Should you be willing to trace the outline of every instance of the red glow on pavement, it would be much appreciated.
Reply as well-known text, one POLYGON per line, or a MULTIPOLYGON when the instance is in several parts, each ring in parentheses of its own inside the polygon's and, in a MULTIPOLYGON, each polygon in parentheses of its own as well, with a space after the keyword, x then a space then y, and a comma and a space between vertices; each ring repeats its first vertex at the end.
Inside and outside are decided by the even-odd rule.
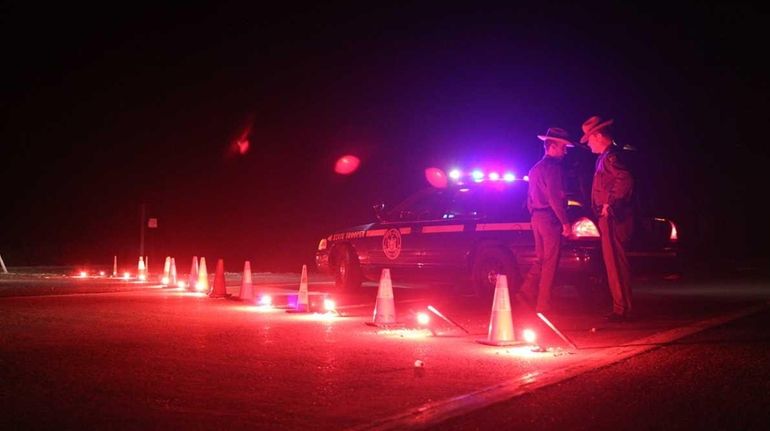
MULTIPOLYGON (((542 352, 533 351, 532 345, 525 345, 504 347, 493 349, 480 350, 480 352, 490 356, 505 357, 515 359, 532 359, 555 360, 556 356, 552 354, 545 354, 542 352)), ((533 382, 535 381, 533 377, 533 382)))
POLYGON ((434 167, 430 167, 425 169, 425 175, 426 179, 433 187, 440 188, 445 188, 447 185, 447 177, 443 170, 434 167))
POLYGON ((386 336, 407 339, 422 339, 427 338, 432 336, 432 332, 428 329, 384 329, 377 331, 377 334, 386 336))
POLYGON ((338 159, 335 165, 334 171, 339 174, 346 175, 351 174, 356 171, 359 166, 360 162, 359 158, 355 156, 351 155, 345 155, 338 159))

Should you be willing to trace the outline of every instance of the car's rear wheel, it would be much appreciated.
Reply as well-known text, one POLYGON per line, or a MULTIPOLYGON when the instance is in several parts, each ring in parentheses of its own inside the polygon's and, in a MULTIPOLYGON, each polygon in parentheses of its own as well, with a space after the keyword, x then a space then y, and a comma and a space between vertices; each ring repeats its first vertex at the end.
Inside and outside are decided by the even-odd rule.
POLYGON ((358 260, 353 251, 350 247, 345 247, 340 250, 336 260, 335 281, 335 287, 339 290, 352 290, 360 288, 362 281, 361 270, 358 260))
POLYGON ((498 275, 506 275, 509 289, 511 293, 515 292, 520 287, 520 276, 514 256, 505 250, 500 248, 483 248, 475 256, 472 267, 472 283, 475 294, 479 296, 486 297, 492 296, 496 287, 498 275))

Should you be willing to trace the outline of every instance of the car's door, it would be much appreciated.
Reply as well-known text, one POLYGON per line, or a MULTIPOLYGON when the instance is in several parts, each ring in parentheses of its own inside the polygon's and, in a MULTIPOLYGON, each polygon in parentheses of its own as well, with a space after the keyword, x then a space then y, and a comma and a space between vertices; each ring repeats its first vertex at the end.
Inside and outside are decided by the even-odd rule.
POLYGON ((446 206, 447 196, 445 190, 435 189, 426 189, 414 194, 385 214, 384 220, 374 225, 367 233, 367 237, 376 237, 379 241, 379 249, 373 249, 369 257, 370 263, 379 270, 383 268, 390 268, 392 277, 415 281, 421 278, 426 245, 418 239, 423 222, 436 217, 446 206))

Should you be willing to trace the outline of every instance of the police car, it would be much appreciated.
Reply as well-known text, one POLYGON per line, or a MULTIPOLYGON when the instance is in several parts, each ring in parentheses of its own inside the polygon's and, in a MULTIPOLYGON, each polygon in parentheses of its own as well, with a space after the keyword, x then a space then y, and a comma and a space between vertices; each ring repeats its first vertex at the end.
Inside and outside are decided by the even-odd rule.
MULTIPOLYGON (((320 240, 316 254, 316 264, 320 271, 334 274, 337 288, 354 290, 364 281, 377 281, 383 268, 389 268, 394 281, 453 284, 459 292, 483 295, 493 292, 498 274, 507 274, 511 290, 516 290, 535 258, 530 216, 526 207, 528 178, 515 178, 512 174, 487 176, 474 171, 467 181, 456 181, 443 188, 430 187, 417 192, 388 211, 377 210, 377 221, 340 230, 320 240)), ((585 288, 590 281, 602 280, 604 271, 597 226, 589 208, 576 195, 568 199, 568 214, 572 227, 571 236, 563 241, 556 283, 568 283, 585 288)), ((637 219, 634 237, 629 247, 628 255, 632 268, 660 267, 660 262, 676 259, 678 238, 675 223, 663 217, 646 217, 637 219)), ((450 177, 460 180, 459 174, 451 172, 450 177)))

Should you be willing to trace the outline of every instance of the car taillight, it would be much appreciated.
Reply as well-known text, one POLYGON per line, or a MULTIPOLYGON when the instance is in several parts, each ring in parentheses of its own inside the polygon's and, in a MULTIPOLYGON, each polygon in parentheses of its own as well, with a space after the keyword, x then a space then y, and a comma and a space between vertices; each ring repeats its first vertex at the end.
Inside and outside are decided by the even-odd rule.
POLYGON ((318 250, 321 251, 326 249, 327 247, 327 240, 325 239, 321 239, 318 245, 318 250))
POLYGON ((576 238, 598 238, 599 234, 598 230, 595 224, 589 219, 584 216, 573 223, 572 228, 572 236, 576 238))
POLYGON ((676 226, 673 221, 670 221, 669 219, 669 222, 671 227, 670 238, 669 236, 670 241, 678 241, 678 235, 676 226))

